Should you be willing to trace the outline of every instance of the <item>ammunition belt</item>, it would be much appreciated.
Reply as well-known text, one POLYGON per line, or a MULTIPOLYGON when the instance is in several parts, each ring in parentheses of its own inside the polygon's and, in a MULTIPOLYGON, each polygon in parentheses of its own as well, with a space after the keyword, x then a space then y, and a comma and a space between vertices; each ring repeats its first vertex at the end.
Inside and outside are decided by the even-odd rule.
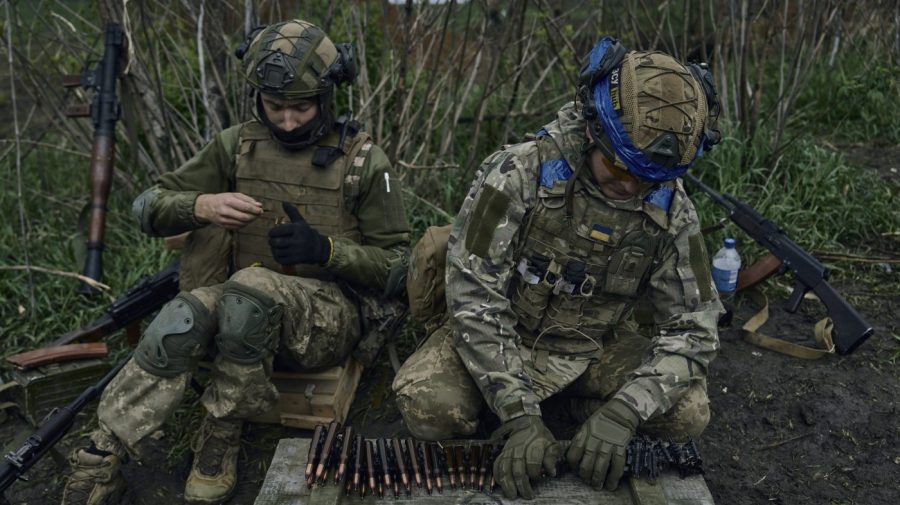
MULTIPOLYGON (((461 488, 492 492, 496 484, 492 473, 493 463, 502 450, 502 442, 455 440, 439 442, 418 441, 411 438, 386 438, 366 439, 347 424, 341 432, 339 423, 333 422, 329 426, 319 425, 315 427, 309 450, 305 475, 308 488, 329 483, 343 487, 346 495, 357 494, 363 499, 369 493, 382 498, 391 491, 396 498, 402 492, 411 497, 413 484, 430 495, 435 491, 443 493, 445 479, 451 489, 461 488)), ((702 462, 697 445, 692 439, 683 444, 643 436, 633 438, 627 448, 624 476, 640 478, 645 475, 653 480, 666 470, 677 470, 682 477, 703 473, 702 462)), ((562 455, 558 461, 557 476, 569 468, 562 455)), ((569 441, 560 441, 561 456, 569 446, 569 441)))

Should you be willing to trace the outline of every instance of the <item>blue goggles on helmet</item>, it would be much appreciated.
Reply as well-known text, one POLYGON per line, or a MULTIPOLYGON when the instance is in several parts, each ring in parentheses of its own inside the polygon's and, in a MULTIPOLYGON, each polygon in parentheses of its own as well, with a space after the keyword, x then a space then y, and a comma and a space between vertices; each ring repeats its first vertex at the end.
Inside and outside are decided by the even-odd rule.
POLYGON ((677 138, 669 133, 664 133, 642 150, 636 147, 619 120, 619 114, 613 100, 611 89, 620 87, 621 65, 627 51, 617 39, 603 36, 591 51, 579 77, 580 84, 579 97, 583 105, 583 113, 593 140, 604 155, 612 161, 619 160, 624 164, 630 174, 642 180, 656 182, 672 180, 684 174, 698 157, 720 140, 720 133, 713 128, 719 107, 711 74, 705 64, 688 64, 687 68, 703 88, 710 114, 693 159, 678 166, 681 157, 677 138))

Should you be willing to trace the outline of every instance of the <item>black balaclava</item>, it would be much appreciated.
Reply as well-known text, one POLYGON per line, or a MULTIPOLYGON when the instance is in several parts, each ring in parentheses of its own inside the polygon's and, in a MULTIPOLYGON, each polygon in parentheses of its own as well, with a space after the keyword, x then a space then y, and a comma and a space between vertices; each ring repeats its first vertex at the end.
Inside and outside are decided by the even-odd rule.
POLYGON ((315 144, 323 137, 332 131, 334 124, 331 96, 331 90, 316 96, 318 109, 316 116, 310 121, 290 131, 286 131, 278 127, 270 121, 263 107, 261 93, 256 93, 256 111, 259 121, 271 131, 275 140, 284 147, 290 150, 299 150, 315 144))

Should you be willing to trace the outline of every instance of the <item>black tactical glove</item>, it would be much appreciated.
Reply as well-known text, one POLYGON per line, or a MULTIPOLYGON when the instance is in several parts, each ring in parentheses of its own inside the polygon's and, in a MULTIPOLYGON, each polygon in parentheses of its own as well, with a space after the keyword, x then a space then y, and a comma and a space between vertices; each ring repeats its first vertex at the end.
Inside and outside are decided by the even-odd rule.
POLYGON ((502 488, 506 497, 511 500, 518 496, 531 500, 534 496, 529 479, 540 479, 542 467, 549 476, 556 476, 556 463, 559 453, 559 445, 554 437, 544 424, 540 416, 526 415, 508 421, 491 435, 492 440, 508 437, 501 453, 494 462, 493 473, 497 482, 502 488))
POLYGON ((274 259, 282 265, 309 264, 324 264, 328 262, 332 253, 332 245, 330 239, 307 224, 296 207, 288 202, 282 202, 282 207, 285 213, 290 219, 292 223, 277 225, 269 231, 269 243, 274 259))
POLYGON ((613 399, 595 412, 580 428, 567 452, 566 457, 571 468, 578 472, 579 476, 597 490, 605 485, 608 490, 615 490, 624 472, 627 445, 634 435, 640 419, 635 410, 621 400, 613 399))

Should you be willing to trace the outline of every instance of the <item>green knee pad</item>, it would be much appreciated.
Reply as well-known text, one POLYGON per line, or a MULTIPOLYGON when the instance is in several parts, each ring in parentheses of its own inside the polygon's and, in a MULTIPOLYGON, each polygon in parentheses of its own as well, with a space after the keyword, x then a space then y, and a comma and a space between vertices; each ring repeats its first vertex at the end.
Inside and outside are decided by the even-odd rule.
POLYGON ((260 361, 276 348, 281 327, 282 307, 264 292, 234 281, 227 281, 224 286, 224 292, 218 303, 219 333, 214 337, 219 351, 225 358, 238 363, 248 364, 260 361))
POLYGON ((195 361, 194 352, 197 347, 205 344, 213 331, 214 325, 213 317, 199 299, 187 292, 181 292, 170 302, 165 305, 149 325, 137 347, 134 357, 138 365, 147 372, 164 377, 170 377, 189 370, 195 361))

